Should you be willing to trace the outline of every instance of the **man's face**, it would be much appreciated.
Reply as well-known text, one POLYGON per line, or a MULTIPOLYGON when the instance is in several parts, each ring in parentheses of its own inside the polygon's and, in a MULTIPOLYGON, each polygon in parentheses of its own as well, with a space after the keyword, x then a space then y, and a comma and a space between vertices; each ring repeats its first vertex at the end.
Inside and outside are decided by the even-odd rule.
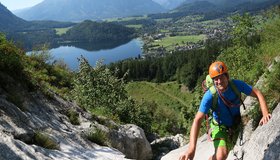
POLYGON ((227 74, 223 74, 221 75, 220 75, 216 77, 213 78, 213 81, 216 87, 219 91, 224 92, 227 88, 228 84, 228 80, 229 80, 228 76, 225 75, 227 74))

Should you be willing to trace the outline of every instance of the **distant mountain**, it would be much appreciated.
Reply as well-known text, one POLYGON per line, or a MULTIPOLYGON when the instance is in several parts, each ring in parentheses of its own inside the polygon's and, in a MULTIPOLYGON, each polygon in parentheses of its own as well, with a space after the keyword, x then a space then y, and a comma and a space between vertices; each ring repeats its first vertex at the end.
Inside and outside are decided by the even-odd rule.
POLYGON ((171 11, 170 14, 175 15, 179 15, 184 16, 189 15, 200 14, 204 14, 205 17, 211 19, 220 17, 235 12, 243 13, 246 12, 254 12, 269 8, 269 7, 273 6, 278 5, 280 4, 280 0, 253 0, 255 1, 249 0, 233 0, 235 1, 229 0, 185 0, 181 5, 171 11))
POLYGON ((26 10, 16 12, 15 14, 20 17, 26 20, 45 20, 68 21, 81 21, 89 19, 92 20, 98 20, 106 18, 121 17, 148 14, 153 13, 157 13, 165 11, 163 7, 151 0, 44 0, 44 1, 26 10))
POLYGON ((177 7, 183 2, 186 0, 152 0, 155 2, 161 5, 167 9, 173 9, 177 7))
MULTIPOLYGON (((207 1, 218 6, 223 8, 226 7, 235 6, 242 3, 247 2, 252 0, 205 0, 207 1)), ((201 1, 203 0, 185 0, 185 3, 191 3, 201 1)))
POLYGON ((182 5, 181 5, 175 9, 174 10, 174 11, 179 12, 184 12, 194 14, 200 14, 209 12, 213 12, 219 10, 219 8, 214 4, 207 1, 194 1, 196 2, 189 3, 185 3, 182 5))
MULTIPOLYGON (((241 13, 248 12, 253 13, 258 12, 262 10, 270 8, 272 6, 280 5, 280 0, 253 0, 255 1, 249 0, 185 0, 182 4, 166 13, 151 14, 147 16, 153 19, 162 19, 166 18, 179 19, 186 16, 195 15, 199 15, 203 16, 203 20, 208 20, 225 17, 233 13, 241 13)), ((157 1, 161 1, 163 2, 165 0, 155 0, 157 1)))
POLYGON ((28 22, 16 16, 11 12, 4 6, 0 3, 0 31, 3 32, 13 31, 21 29, 25 27, 29 24, 28 22))
POLYGON ((243 12, 258 12, 258 11, 266 9, 271 7, 272 6, 280 5, 280 1, 278 0, 258 0, 254 1, 251 1, 242 3, 232 8, 228 8, 235 12, 237 11, 242 13, 243 12))
MULTIPOLYGON (((280 0, 183 0, 185 1, 181 4, 183 5, 192 3, 196 2, 207 1, 213 4, 222 9, 236 8, 237 6, 248 5, 254 5, 248 7, 253 7, 260 4, 265 4, 273 2, 273 3, 278 1, 280 0)), ((165 1, 163 0, 156 0, 159 1, 165 1)))

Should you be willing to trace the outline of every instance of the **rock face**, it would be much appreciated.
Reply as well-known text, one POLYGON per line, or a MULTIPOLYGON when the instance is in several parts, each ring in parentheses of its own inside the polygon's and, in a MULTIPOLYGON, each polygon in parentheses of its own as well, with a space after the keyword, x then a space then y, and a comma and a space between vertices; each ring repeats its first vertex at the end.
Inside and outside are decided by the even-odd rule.
MULTIPOLYGON (((75 126, 68 122, 68 118, 62 113, 67 109, 65 104, 58 102, 63 100, 59 99, 59 101, 55 100, 49 100, 38 94, 34 94, 29 97, 30 99, 25 101, 24 108, 27 109, 23 112, 18 107, 6 100, 6 97, 0 97, 0 112, 1 116, 0 123, 0 135, 1 133, 0 146, 1 150, 0 159, 74 159, 116 159, 124 159, 125 155, 117 150, 108 147, 104 147, 94 144, 82 137, 80 133, 84 130, 85 125, 75 126), (33 144, 28 144, 34 138, 34 134, 38 131, 47 135, 56 142, 60 149, 56 150, 46 149, 33 144)), ((81 123, 86 123, 86 119, 80 118, 84 121, 81 123)), ((74 107, 72 103, 72 106, 68 104, 68 107, 74 107)))
POLYGON ((239 158, 243 157, 243 159, 265 160, 274 160, 279 159, 280 155, 280 103, 276 108, 273 112, 271 122, 270 120, 268 124, 261 126, 257 127, 257 129, 251 134, 252 135, 248 134, 247 135, 243 134, 244 141, 244 145, 243 146, 239 146, 237 142, 237 144, 231 153, 230 152, 229 158, 233 158, 235 157, 239 158))
POLYGON ((142 159, 149 159, 152 154, 151 147, 142 129, 134 125, 129 125, 117 126, 114 131, 107 129, 111 132, 116 132, 118 136, 116 137, 111 137, 111 139, 116 145, 111 148, 95 144, 83 136, 85 131, 89 129, 92 125, 97 123, 90 114, 82 110, 75 104, 64 100, 57 96, 51 98, 47 98, 43 95, 39 93, 29 93, 20 89, 19 89, 21 93, 17 92, 18 94, 23 95, 21 107, 17 106, 15 100, 11 101, 7 92, 6 89, 2 89, 0 84, 0 151, 0 159, 8 159, 19 160, 23 159, 27 160, 31 159, 46 160, 54 159, 61 160, 85 159, 104 160, 121 160, 129 158, 142 159), (53 141, 57 147, 56 149, 46 149, 37 145, 34 141, 34 138, 38 132, 43 134, 53 141), (68 117, 65 115, 69 109, 74 110, 79 113, 80 125, 72 125, 69 121, 68 117))
MULTIPOLYGON (((195 156, 195 160, 205 160, 209 158, 214 152, 214 148, 211 142, 207 141, 207 135, 203 135, 203 136, 199 138, 197 142, 197 146, 195 156)), ((186 145, 170 152, 161 158, 161 160, 179 160, 180 155, 187 151, 188 145, 186 145)))
POLYGON ((111 132, 110 137, 111 141, 111 145, 115 148, 117 148, 129 158, 140 160, 144 160, 151 159, 152 157, 152 151, 151 146, 147 140, 144 131, 139 127, 135 125, 131 124, 129 124, 121 126, 117 132, 111 132))
POLYGON ((153 159, 155 160, 159 160, 166 154, 172 150, 176 149, 185 145, 187 142, 182 134, 178 134, 174 136, 165 137, 157 139, 154 140, 151 144, 153 149, 153 153, 155 154, 153 159))

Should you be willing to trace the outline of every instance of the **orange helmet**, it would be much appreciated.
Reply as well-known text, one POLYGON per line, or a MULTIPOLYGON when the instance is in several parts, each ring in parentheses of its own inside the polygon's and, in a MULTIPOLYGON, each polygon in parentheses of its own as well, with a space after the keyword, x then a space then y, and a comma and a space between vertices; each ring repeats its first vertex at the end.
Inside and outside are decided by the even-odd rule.
POLYGON ((225 73, 227 73, 228 70, 226 65, 222 62, 221 61, 217 61, 213 63, 212 63, 209 68, 209 74, 211 78, 213 78, 217 76, 221 75, 225 73))

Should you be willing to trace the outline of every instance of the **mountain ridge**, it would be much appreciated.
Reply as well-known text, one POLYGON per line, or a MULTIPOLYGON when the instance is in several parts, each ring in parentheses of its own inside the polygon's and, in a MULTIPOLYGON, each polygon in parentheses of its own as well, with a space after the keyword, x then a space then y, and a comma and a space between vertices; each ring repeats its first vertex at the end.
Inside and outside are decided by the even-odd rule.
POLYGON ((159 4, 168 9, 173 9, 177 7, 186 0, 152 0, 155 2, 159 4))
POLYGON ((105 0, 101 1, 95 0, 82 0, 78 1, 72 0, 46 0, 34 6, 29 9, 17 12, 15 14, 20 17, 27 20, 45 20, 68 21, 81 21, 89 19, 92 20, 99 20, 107 18, 113 18, 130 16, 148 14, 152 13, 156 13, 165 11, 165 9, 157 3, 156 3, 151 0, 137 0, 139 1, 123 0, 118 1, 112 0, 105 0))
POLYGON ((18 30, 29 24, 30 23, 16 16, 10 11, 4 5, 0 3, 0 19, 2 23, 0 23, 0 31, 4 31, 4 32, 12 30, 18 30))

